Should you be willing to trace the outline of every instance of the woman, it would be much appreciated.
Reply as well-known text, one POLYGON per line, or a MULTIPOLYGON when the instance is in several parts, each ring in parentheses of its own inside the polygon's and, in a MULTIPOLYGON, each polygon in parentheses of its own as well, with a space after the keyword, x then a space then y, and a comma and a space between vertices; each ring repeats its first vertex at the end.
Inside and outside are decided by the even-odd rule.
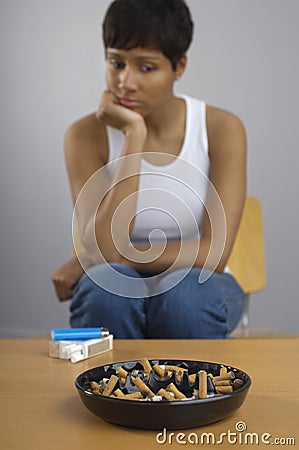
POLYGON ((246 138, 241 120, 231 113, 214 107, 192 97, 174 95, 174 84, 184 73, 187 61, 187 51, 192 40, 193 24, 188 7, 183 0, 116 0, 109 7, 103 23, 103 34, 106 56, 106 77, 107 89, 103 94, 97 112, 81 119, 68 129, 65 139, 65 154, 69 178, 81 240, 85 249, 52 276, 60 301, 72 297, 70 322, 73 327, 106 326, 116 338, 227 338, 241 316, 244 293, 226 269, 227 263, 239 225, 246 193, 246 138))

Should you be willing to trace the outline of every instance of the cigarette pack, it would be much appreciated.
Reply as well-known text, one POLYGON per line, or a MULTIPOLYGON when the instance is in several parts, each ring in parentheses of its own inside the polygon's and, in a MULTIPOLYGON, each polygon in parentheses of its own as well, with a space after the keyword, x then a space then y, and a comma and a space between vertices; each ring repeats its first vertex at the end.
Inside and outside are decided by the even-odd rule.
POLYGON ((113 336, 114 335, 110 334, 106 337, 95 339, 72 341, 68 340, 64 341, 55 341, 53 340, 49 342, 49 356, 51 357, 70 360, 73 363, 95 356, 113 349, 113 336))

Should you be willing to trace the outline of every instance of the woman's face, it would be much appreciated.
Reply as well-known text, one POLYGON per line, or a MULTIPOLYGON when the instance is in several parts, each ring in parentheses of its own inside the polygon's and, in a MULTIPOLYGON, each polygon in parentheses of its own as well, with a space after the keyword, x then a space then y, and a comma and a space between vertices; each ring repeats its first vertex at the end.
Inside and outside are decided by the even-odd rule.
POLYGON ((180 64, 175 72, 170 61, 161 51, 149 48, 137 47, 129 50, 111 48, 107 48, 106 53, 106 79, 107 87, 116 97, 120 104, 139 113, 144 117, 152 114, 160 110, 165 103, 173 98, 173 84, 180 69, 180 64))

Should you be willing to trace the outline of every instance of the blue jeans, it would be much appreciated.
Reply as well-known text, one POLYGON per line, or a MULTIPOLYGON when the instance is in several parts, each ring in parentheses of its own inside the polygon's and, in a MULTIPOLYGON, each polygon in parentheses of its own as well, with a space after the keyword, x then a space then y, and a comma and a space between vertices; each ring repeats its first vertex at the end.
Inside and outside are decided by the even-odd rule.
POLYGON ((152 296, 152 289, 144 275, 127 266, 119 264, 110 264, 120 274, 139 279, 138 283, 138 295, 132 291, 132 297, 121 296, 110 292, 92 280, 96 278, 106 280, 110 275, 108 264, 101 264, 90 268, 81 278, 76 287, 70 308, 70 323, 72 327, 92 327, 105 326, 118 339, 141 339, 145 338, 166 339, 219 339, 228 338, 230 333, 236 326, 241 316, 244 299, 244 293, 233 277, 227 273, 220 274, 215 272, 204 283, 199 284, 198 279, 201 268, 192 268, 186 276, 175 286, 163 292, 163 285, 168 286, 171 281, 171 277, 175 277, 179 271, 166 275, 159 280, 159 289, 162 293, 152 296))

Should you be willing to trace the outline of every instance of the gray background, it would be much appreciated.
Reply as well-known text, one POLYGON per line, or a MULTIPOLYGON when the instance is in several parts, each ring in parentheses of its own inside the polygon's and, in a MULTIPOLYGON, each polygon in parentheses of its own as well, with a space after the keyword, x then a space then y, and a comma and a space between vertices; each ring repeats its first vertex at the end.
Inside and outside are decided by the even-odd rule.
MULTIPOLYGON (((68 125, 78 118, 96 109, 104 84, 104 62, 100 28, 102 17, 110 0, 55 0, 51 2, 42 0, 1 0, 0 44, 1 48, 1 159, 0 163, 1 291, 0 337, 19 337, 48 332, 51 328, 68 326, 68 303, 58 304, 49 275, 72 255, 71 226, 72 207, 63 156, 63 134, 68 125)), ((178 85, 177 90, 203 99, 211 104, 231 110, 242 118, 248 133, 248 194, 258 196, 263 206, 268 278, 267 289, 253 296, 251 303, 251 327, 270 327, 298 333, 299 308, 297 283, 298 235, 298 207, 297 194, 299 190, 298 161, 298 22, 299 0, 188 0, 196 26, 194 41, 190 51, 188 71, 178 85)))

